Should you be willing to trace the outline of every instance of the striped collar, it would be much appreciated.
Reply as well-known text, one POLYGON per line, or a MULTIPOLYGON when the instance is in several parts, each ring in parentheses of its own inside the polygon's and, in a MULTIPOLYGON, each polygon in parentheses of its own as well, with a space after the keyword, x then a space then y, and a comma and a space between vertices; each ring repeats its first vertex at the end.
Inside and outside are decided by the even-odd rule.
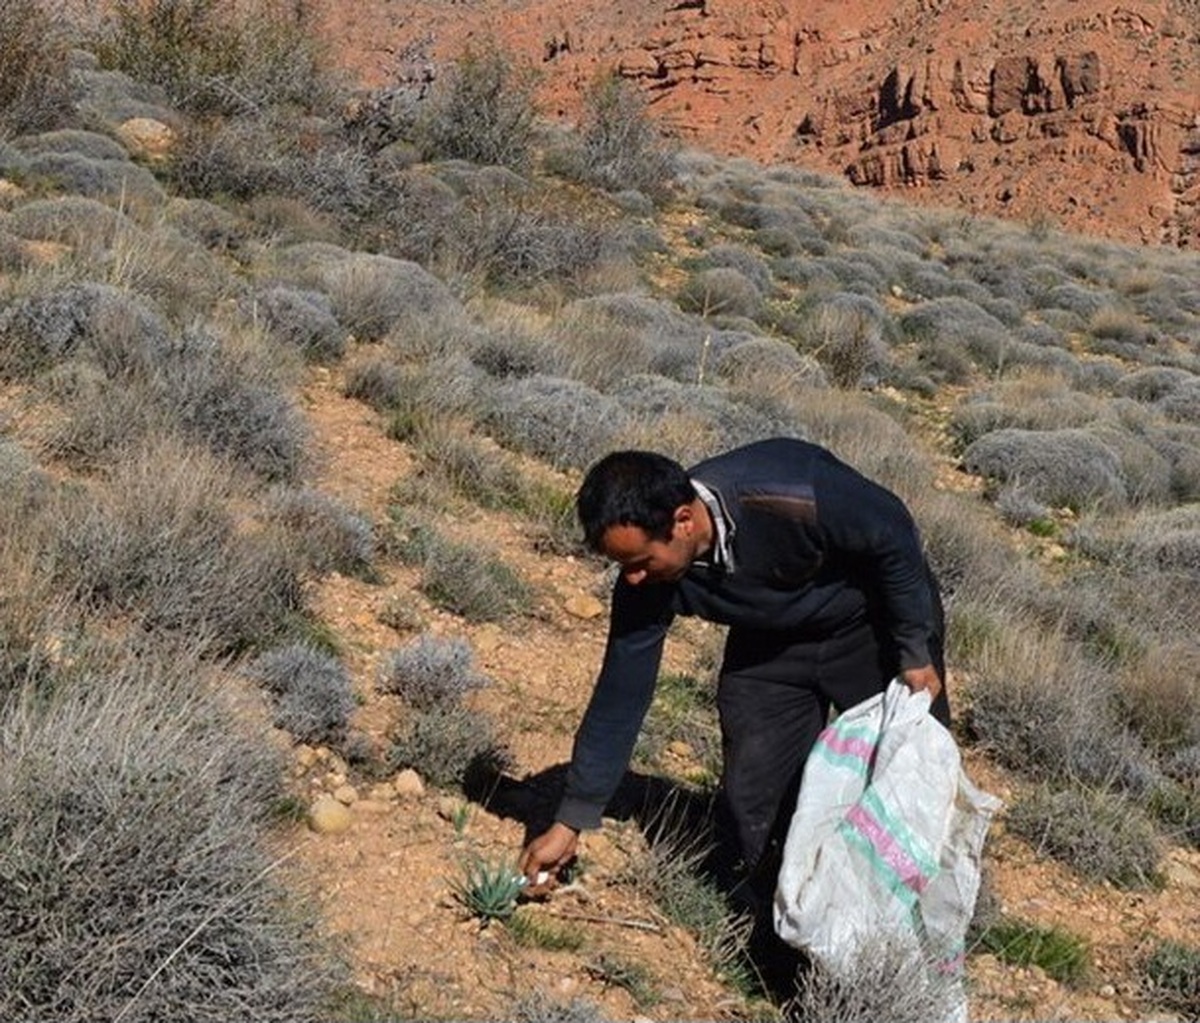
POLYGON ((714 525, 714 539, 712 549, 700 560, 716 569, 731 573, 735 569, 732 542, 736 527, 726 514, 718 494, 699 481, 692 478, 692 485, 708 510, 714 525))

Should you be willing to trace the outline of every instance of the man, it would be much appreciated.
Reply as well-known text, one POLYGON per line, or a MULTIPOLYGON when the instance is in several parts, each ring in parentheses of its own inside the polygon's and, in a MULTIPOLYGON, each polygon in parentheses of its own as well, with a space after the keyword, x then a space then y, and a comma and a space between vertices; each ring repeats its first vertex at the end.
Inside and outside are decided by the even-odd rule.
POLYGON ((792 439, 770 439, 728 452, 686 470, 669 458, 649 452, 625 451, 607 455, 588 472, 576 499, 587 544, 618 563, 607 647, 592 697, 576 736, 572 760, 554 824, 525 847, 519 869, 534 882, 563 868, 575 856, 579 831, 597 826, 622 777, 653 694, 666 632, 675 614, 694 615, 730 626, 717 693, 724 757, 721 791, 746 867, 756 875, 759 894, 768 902, 777 870, 778 849, 792 812, 803 766, 832 706, 839 712, 869 698, 899 675, 913 690, 929 690, 935 715, 947 725, 950 711, 942 685, 942 613, 937 587, 925 561, 917 528, 901 500, 816 445, 792 439))

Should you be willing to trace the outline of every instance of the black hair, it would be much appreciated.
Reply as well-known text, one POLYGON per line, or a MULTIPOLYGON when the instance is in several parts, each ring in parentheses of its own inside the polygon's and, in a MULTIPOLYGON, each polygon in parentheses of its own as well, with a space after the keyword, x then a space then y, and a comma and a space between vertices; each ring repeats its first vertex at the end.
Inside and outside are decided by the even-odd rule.
POLYGON ((577 495, 576 507, 587 545, 594 550, 599 550, 604 533, 614 525, 632 525, 643 529, 652 540, 669 540, 674 524, 674 513, 682 505, 690 504, 696 498, 696 492, 684 468, 677 462, 663 455, 646 451, 617 451, 605 456, 588 471, 577 495))

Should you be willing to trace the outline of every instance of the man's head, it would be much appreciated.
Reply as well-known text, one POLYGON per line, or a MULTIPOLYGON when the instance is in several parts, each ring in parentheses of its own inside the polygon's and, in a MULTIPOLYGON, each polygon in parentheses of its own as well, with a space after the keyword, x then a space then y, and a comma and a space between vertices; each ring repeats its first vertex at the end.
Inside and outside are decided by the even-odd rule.
POLYGON ((589 470, 577 496, 577 509, 588 546, 618 562, 627 581, 635 585, 644 581, 669 581, 680 577, 711 540, 711 527, 704 507, 683 467, 666 456, 644 451, 619 451, 606 456, 589 470))

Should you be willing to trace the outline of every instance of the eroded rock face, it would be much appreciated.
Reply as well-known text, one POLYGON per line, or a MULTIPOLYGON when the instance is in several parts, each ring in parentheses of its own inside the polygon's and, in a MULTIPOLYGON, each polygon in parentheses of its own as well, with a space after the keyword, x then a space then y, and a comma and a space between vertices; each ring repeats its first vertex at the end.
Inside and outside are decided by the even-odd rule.
POLYGON ((1200 119, 1200 38, 1193 9, 1179 0, 1137 0, 1117 6, 1103 0, 911 0, 865 5, 826 0, 656 0, 585 5, 551 0, 477 0, 468 19, 453 5, 435 4, 396 28, 437 38, 437 58, 450 59, 482 23, 495 27, 500 38, 541 68, 545 108, 570 120, 578 113, 580 93, 597 73, 614 69, 642 87, 660 121, 682 140, 718 152, 840 173, 863 186, 907 190, 906 198, 1018 217, 1048 216, 1065 227, 1130 240, 1200 245, 1196 221, 1200 119))

